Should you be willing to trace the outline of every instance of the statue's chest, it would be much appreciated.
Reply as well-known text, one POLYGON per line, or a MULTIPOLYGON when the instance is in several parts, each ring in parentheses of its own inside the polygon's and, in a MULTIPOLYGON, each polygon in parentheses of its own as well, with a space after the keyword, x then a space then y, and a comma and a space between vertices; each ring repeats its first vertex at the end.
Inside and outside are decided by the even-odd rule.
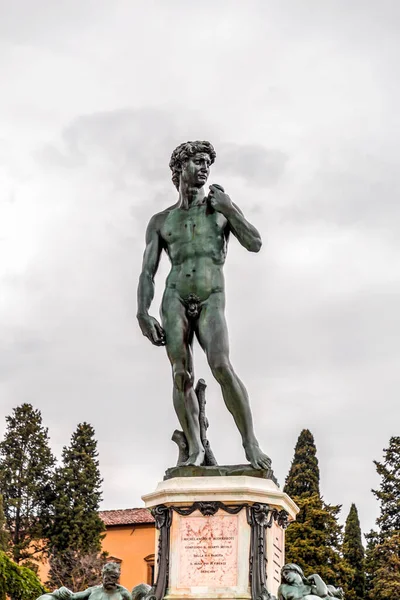
POLYGON ((90 600, 122 600, 122 596, 119 590, 118 589, 106 592, 103 588, 99 588, 92 592, 92 593, 90 597, 90 600))
POLYGON ((216 238, 217 240, 222 234, 227 222, 224 216, 217 212, 207 213, 205 206, 191 208, 188 210, 176 209, 170 212, 161 230, 161 234, 168 246, 177 243, 216 238))

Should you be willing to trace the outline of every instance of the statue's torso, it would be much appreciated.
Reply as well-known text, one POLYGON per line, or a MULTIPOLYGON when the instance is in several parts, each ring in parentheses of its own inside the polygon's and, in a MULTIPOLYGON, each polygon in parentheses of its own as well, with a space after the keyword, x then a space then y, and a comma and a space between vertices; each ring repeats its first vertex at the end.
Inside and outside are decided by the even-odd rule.
POLYGON ((311 586, 299 585, 299 586, 287 584, 282 584, 280 588, 281 597, 282 597, 286 600, 320 600, 320 597, 316 596, 311 593, 311 586))
POLYGON ((191 294, 195 294, 202 300, 206 299, 213 291, 222 291, 224 287, 222 268, 225 261, 227 248, 227 220, 223 215, 217 212, 208 213, 206 204, 185 209, 173 208, 163 214, 159 232, 172 266, 167 281, 167 288, 175 288, 181 297, 185 297, 191 294))

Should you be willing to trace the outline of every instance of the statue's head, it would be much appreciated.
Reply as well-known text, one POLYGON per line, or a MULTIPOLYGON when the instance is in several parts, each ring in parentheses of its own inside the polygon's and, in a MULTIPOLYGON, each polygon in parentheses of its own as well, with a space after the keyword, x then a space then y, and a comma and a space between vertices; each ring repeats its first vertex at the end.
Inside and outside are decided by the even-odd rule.
POLYGON ((118 563, 113 562, 109 562, 104 565, 102 572, 102 579, 103 585, 106 590, 111 590, 115 588, 118 583, 120 576, 120 567, 118 563))
POLYGON ((298 565, 293 563, 290 563, 283 566, 281 572, 282 582, 291 585, 297 585, 302 583, 306 581, 304 574, 302 570, 298 565))
POLYGON ((181 180, 186 182, 191 186, 200 188, 204 186, 208 178, 210 166, 214 163, 216 157, 216 153, 211 143, 207 141, 190 141, 181 144, 173 151, 169 165, 172 172, 172 180, 176 188, 179 190, 181 180))
POLYGON ((131 594, 132 600, 143 600, 144 597, 148 595, 151 590, 151 586, 147 584, 139 584, 132 589, 132 593, 131 594))

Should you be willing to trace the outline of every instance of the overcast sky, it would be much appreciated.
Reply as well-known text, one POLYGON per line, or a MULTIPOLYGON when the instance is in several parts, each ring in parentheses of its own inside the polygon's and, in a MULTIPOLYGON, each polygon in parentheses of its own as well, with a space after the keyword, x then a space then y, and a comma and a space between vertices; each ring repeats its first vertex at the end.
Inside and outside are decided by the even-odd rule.
MULTIPOLYGON (((265 244, 259 254, 248 253, 232 238, 226 264, 227 308, 233 365, 248 388, 260 443, 272 459, 276 475, 283 485, 299 432, 306 426, 315 436, 321 468, 321 490, 327 502, 343 504, 343 518, 353 501, 358 505, 363 531, 372 527, 379 506, 369 490, 379 483, 372 461, 381 457, 391 435, 399 435, 400 327, 399 81, 400 7, 398 0, 275 0, 219 1, 152 0, 0 0, 0 281, 0 380, 1 386, 0 435, 13 408, 26 401, 40 409, 57 456, 79 421, 91 421, 98 437, 106 509, 141 506, 140 496, 153 490, 167 468, 174 465, 178 454, 170 436, 178 424, 172 407, 170 367, 164 349, 152 346, 141 334, 136 323, 136 290, 147 223, 151 215, 176 201, 168 164, 172 149, 187 139, 210 139, 218 155, 209 181, 220 183, 260 231, 265 244)), ((200 350, 195 348, 196 375, 208 381, 209 438, 221 464, 244 462, 240 439, 200 350)), ((163 258, 152 313, 156 316, 169 261, 163 258)))

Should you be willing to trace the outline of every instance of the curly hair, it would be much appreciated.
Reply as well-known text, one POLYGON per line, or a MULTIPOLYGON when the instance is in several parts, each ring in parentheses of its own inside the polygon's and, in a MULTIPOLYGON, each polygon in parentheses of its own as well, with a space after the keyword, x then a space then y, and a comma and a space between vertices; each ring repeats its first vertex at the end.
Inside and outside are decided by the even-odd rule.
POLYGON ((206 153, 210 156, 211 164, 215 163, 216 153, 211 143, 207 141, 189 141, 179 145, 172 153, 169 165, 172 172, 172 182, 179 191, 179 183, 180 173, 182 169, 182 164, 189 158, 198 153, 206 153))
POLYGON ((114 562, 106 562, 102 569, 102 574, 104 574, 106 572, 114 572, 120 574, 120 566, 118 563, 114 562))

